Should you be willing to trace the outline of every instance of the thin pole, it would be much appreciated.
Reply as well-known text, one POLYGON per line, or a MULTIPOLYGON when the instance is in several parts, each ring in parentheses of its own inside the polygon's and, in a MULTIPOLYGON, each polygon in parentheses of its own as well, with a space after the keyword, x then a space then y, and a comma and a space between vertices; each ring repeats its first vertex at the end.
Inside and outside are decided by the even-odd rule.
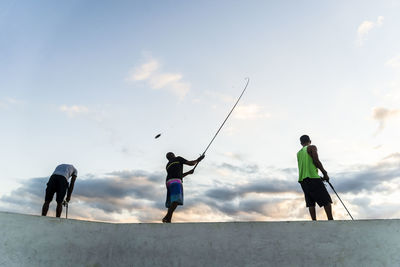
POLYGON ((348 213, 352 220, 354 220, 354 219, 345 205, 341 199, 336 191, 332 185, 329 181, 327 181, 330 186, 335 193, 342 204, 348 213))
POLYGON ((64 207, 66 207, 66 220, 68 217, 68 203, 65 199, 62 204, 63 204, 64 207))
MULTIPOLYGON (((237 100, 235 104, 225 119, 222 124, 219 128, 210 142, 203 153, 202 154, 202 155, 206 155, 205 154, 222 128, 228 119, 235 108, 239 102, 240 100, 247 88, 250 80, 249 78, 244 78, 247 80, 246 83, 246 84, 241 94, 237 100)), ((195 170, 198 164, 198 162, 193 169, 193 171, 195 170)))

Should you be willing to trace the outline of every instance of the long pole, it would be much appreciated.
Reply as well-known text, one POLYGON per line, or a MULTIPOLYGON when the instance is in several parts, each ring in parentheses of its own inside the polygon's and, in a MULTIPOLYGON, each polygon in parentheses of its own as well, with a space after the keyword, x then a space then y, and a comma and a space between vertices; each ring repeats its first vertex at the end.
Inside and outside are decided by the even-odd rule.
MULTIPOLYGON (((225 119, 219 128, 210 142, 202 154, 202 155, 206 155, 205 154, 213 142, 224 125, 239 102, 240 100, 247 88, 250 80, 249 78, 246 78, 246 84, 241 94, 234 105, 225 119)), ((198 164, 198 162, 193 169, 193 171, 195 170, 198 164)))
POLYGON ((345 205, 341 199, 336 191, 332 185, 329 181, 327 181, 330 186, 335 193, 342 204, 348 213, 352 220, 354 220, 354 219, 345 205))

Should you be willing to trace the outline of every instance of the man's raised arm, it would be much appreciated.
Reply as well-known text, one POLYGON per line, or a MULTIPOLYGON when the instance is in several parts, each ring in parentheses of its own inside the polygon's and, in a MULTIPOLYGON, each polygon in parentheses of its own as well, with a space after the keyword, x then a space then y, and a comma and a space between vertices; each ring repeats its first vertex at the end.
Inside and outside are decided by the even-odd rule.
POLYGON ((201 155, 198 159, 190 161, 186 161, 184 164, 186 165, 193 166, 200 162, 200 161, 204 159, 205 155, 201 155))

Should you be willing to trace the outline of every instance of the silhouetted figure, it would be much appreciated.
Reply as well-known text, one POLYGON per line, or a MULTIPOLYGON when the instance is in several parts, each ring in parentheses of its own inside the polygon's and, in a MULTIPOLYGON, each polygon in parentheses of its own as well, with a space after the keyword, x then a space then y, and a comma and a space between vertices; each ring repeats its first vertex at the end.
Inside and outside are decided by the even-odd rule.
POLYGON ((331 198, 324 185, 323 180, 329 181, 329 177, 327 172, 318 158, 317 147, 311 144, 311 141, 308 135, 304 135, 300 137, 300 142, 303 147, 297 154, 298 167, 299 171, 299 181, 305 196, 306 205, 309 209, 312 220, 316 220, 315 202, 321 207, 324 206, 324 207, 328 220, 333 220, 331 204, 332 202, 331 198), (318 173, 318 168, 324 176, 321 178, 318 173))
POLYGON ((163 223, 170 223, 172 218, 173 213, 178 205, 183 205, 183 189, 182 182, 184 177, 190 174, 193 174, 193 169, 183 174, 183 164, 193 166, 200 162, 204 157, 204 155, 201 156, 196 160, 189 161, 181 157, 176 157, 173 152, 169 152, 165 155, 168 160, 166 168, 167 174, 166 182, 167 192, 167 196, 165 205, 168 210, 167 214, 162 220, 163 223))
POLYGON ((46 190, 45 201, 42 208, 42 216, 46 216, 49 208, 50 203, 52 200, 55 193, 56 193, 56 200, 57 204, 56 213, 56 217, 60 217, 62 212, 62 205, 66 192, 67 192, 66 202, 70 202, 71 196, 77 176, 77 169, 72 165, 66 164, 58 165, 48 181, 46 190), (71 177, 71 182, 69 186, 68 181, 71 177))

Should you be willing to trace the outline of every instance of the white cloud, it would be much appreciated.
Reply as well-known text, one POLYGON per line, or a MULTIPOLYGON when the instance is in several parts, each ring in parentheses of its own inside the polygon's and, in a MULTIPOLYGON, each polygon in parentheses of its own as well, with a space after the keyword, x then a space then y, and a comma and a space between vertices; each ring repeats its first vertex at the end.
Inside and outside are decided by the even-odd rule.
POLYGON ((160 89, 169 85, 170 84, 178 82, 182 79, 182 75, 180 74, 171 74, 165 73, 167 74, 162 74, 156 75, 150 79, 150 84, 152 88, 156 89, 160 89))
POLYGON ((379 27, 383 25, 384 18, 383 16, 379 16, 376 21, 376 22, 367 20, 362 22, 359 26, 357 30, 357 44, 360 46, 362 46, 367 39, 367 36, 372 29, 376 27, 379 27))
POLYGON ((65 113, 70 117, 73 117, 80 114, 86 114, 89 112, 89 108, 85 106, 73 105, 71 106, 63 105, 61 106, 60 106, 59 110, 65 113))
POLYGON ((146 63, 134 69, 131 73, 127 78, 127 80, 134 81, 139 81, 148 79, 155 71, 157 71, 160 65, 159 62, 153 59, 151 59, 146 63))
POLYGON ((375 23, 370 21, 364 21, 358 28, 358 32, 357 30, 359 37, 360 35, 362 36, 368 34, 370 30, 374 27, 375 23))
POLYGON ((183 81, 183 75, 179 73, 168 73, 160 71, 160 63, 154 59, 150 59, 149 61, 134 69, 125 80, 134 82, 139 81, 146 81, 150 88, 155 89, 162 89, 167 90, 178 96, 181 99, 183 99, 190 89, 190 84, 183 81))
POLYGON ((400 69, 400 54, 388 60, 385 65, 396 69, 400 69))
POLYGON ((264 108, 256 104, 250 104, 248 105, 244 105, 238 106, 234 112, 234 117, 238 119, 245 119, 243 120, 250 119, 257 119, 270 118, 271 116, 270 114, 262 110, 264 108))
POLYGON ((389 109, 381 107, 374 107, 372 111, 372 117, 373 119, 378 121, 379 123, 379 125, 378 132, 382 131, 384 128, 387 120, 400 114, 400 109, 389 109))

